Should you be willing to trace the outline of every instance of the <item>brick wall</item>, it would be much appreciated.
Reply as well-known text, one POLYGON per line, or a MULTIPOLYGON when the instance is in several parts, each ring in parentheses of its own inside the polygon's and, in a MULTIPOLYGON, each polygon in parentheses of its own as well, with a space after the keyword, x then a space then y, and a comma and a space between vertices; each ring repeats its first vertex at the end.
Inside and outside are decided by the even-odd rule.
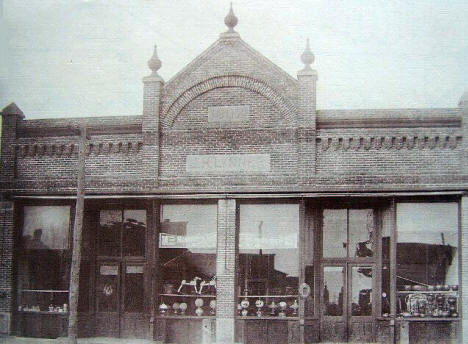
POLYGON ((405 175, 456 174, 462 171, 460 163, 463 159, 461 146, 462 134, 458 128, 432 128, 400 129, 384 128, 380 129, 334 129, 318 131, 317 168, 318 174, 387 175, 405 175))
POLYGON ((13 285, 13 258, 14 236, 14 210, 12 202, 4 201, 0 203, 0 333, 9 333, 9 323, 12 311, 13 285))

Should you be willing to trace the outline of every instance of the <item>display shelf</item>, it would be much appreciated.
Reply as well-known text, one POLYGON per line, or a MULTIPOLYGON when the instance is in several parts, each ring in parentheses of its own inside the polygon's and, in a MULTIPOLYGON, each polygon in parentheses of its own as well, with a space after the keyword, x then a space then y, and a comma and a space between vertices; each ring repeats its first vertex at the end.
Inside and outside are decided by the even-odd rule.
POLYGON ((240 295, 237 297, 242 298, 296 298, 300 296, 298 295, 240 295))
POLYGON ((26 289, 20 289, 19 292, 29 292, 46 293, 67 293, 70 291, 68 290, 48 290, 26 289))
POLYGON ((214 319, 217 317, 214 315, 204 315, 200 316, 192 315, 176 315, 173 314, 169 315, 159 315, 155 317, 158 319, 181 319, 179 320, 186 319, 214 319))
POLYGON ((68 316, 68 312, 60 312, 52 311, 54 312, 46 311, 36 311, 20 310, 22 311, 17 311, 17 313, 28 314, 38 314, 59 315, 68 316))
POLYGON ((456 294, 458 295, 459 291, 399 291, 396 293, 401 294, 453 294, 451 295, 456 294))
POLYGON ((297 316, 287 316, 283 317, 277 316, 260 316, 262 317, 254 316, 242 316, 238 315, 240 316, 236 316, 236 320, 278 320, 282 321, 295 320, 299 320, 299 317, 297 316))
POLYGON ((399 321, 419 322, 441 322, 456 321, 460 321, 460 317, 397 317, 396 320, 399 321))
POLYGON ((169 297, 179 297, 198 298, 216 298, 216 295, 211 295, 203 294, 197 295, 199 294, 171 294, 165 293, 163 294, 159 294, 160 296, 169 297))

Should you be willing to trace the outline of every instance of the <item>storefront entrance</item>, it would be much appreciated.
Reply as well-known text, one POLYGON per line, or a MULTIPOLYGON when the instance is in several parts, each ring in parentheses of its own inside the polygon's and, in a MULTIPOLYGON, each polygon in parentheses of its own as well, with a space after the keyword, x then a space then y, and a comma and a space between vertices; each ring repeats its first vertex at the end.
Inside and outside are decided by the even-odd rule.
POLYGON ((347 264, 332 265, 324 264, 323 269, 323 285, 321 289, 321 310, 322 314, 321 331, 323 341, 332 342, 341 342, 345 341, 354 342, 371 342, 374 335, 373 326, 374 305, 372 292, 373 288, 373 277, 374 265, 370 264, 363 264, 345 263, 347 264))
POLYGON ((378 210, 371 208, 326 208, 321 211, 320 222, 320 239, 316 247, 320 253, 317 257, 321 260, 318 284, 320 292, 318 306, 321 318, 320 325, 320 337, 322 342, 372 342, 375 337, 375 322, 378 306, 376 298, 379 278, 375 260, 380 256, 378 241, 380 234, 377 218, 378 210))
POLYGON ((102 261, 97 265, 96 280, 96 332, 97 336, 101 336, 131 338, 145 338, 149 331, 147 317, 143 311, 144 309, 143 287, 144 283, 144 265, 136 263, 122 262, 102 261))

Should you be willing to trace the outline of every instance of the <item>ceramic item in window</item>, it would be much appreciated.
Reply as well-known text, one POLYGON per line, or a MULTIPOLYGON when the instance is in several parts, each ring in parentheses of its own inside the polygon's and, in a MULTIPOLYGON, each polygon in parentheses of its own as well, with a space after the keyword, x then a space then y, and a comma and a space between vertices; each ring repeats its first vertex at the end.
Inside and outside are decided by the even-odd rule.
POLYGON ((279 315, 281 317, 285 317, 286 315, 286 311, 288 304, 287 306, 287 302, 283 301, 280 301, 282 302, 279 302, 279 306, 280 310, 279 315))
POLYGON ((299 307, 299 306, 296 299, 295 299, 293 303, 290 307, 292 310, 293 308, 293 316, 296 316, 297 315, 297 311, 299 307))
POLYGON ((264 305, 264 301, 260 299, 259 299, 257 300, 256 300, 255 304, 257 308, 257 312, 256 313, 258 317, 261 317, 263 314, 262 309, 264 305))
POLYGON ((162 302, 159 307, 159 310, 161 315, 165 315, 166 314, 168 310, 168 306, 163 302, 162 302))
POLYGON ((181 302, 183 303, 180 303, 179 308, 181 312, 181 315, 184 315, 186 311, 188 306, 187 305, 185 302, 181 302))
POLYGON ((278 307, 274 301, 273 300, 269 306, 268 306, 270 309, 270 315, 274 316, 276 312, 277 307, 278 307))
POLYGON ((211 300, 209 306, 210 304, 210 309, 211 309, 210 311, 211 315, 215 315, 216 309, 216 300, 211 300))
POLYGON ((197 307, 195 311, 195 313, 197 316, 201 316, 203 313, 203 309, 201 308, 203 305, 203 299, 199 298, 198 297, 195 301, 195 306, 197 307))
POLYGON ((178 314, 178 312, 180 308, 180 304, 178 302, 174 302, 172 306, 174 314, 178 314))
POLYGON ((246 297, 244 300, 242 300, 240 304, 242 308, 241 315, 243 316, 247 316, 248 314, 248 308, 250 304, 250 303, 246 297))

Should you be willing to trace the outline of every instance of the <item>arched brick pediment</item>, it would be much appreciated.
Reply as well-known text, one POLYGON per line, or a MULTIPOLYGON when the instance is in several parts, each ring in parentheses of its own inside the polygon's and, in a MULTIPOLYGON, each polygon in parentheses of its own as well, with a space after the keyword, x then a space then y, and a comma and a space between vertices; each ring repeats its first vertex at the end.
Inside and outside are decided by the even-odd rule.
POLYGON ((247 76, 235 75, 224 75, 210 78, 191 86, 175 98, 163 112, 161 118, 161 124, 163 128, 171 128, 180 112, 193 100, 199 96, 213 89, 227 87, 240 87, 257 93, 267 98, 279 111, 283 115, 285 119, 290 125, 295 127, 297 111, 293 105, 280 96, 278 92, 264 82, 247 76))

